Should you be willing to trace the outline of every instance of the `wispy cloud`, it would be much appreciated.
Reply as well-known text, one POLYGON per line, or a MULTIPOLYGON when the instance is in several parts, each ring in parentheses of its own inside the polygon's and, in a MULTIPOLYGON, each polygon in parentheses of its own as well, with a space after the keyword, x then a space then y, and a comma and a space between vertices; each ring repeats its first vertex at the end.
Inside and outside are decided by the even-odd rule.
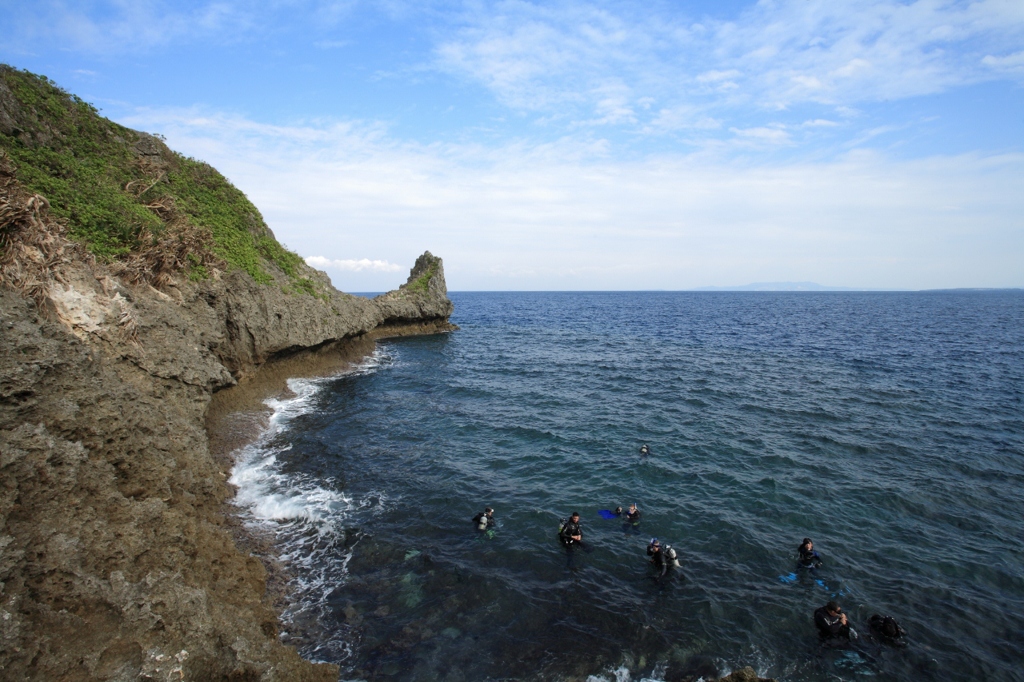
POLYGON ((783 145, 788 144, 792 141, 790 135, 783 127, 756 127, 752 128, 742 129, 732 128, 731 130, 738 138, 752 144, 765 145, 783 145))
POLYGON ((90 0, 83 2, 67 2, 63 0, 39 0, 32 3, 13 3, 4 8, 11 30, 6 31, 7 38, 30 46, 34 41, 58 42, 66 49, 80 50, 88 53, 111 54, 152 51, 176 43, 190 42, 197 39, 215 39, 221 42, 233 40, 253 29, 257 24, 257 17, 251 9, 242 4, 221 0, 205 1, 191 5, 165 0, 136 0, 129 2, 90 0))
POLYGON ((322 269, 333 269, 342 271, 355 272, 369 271, 376 272, 398 272, 404 270, 403 266, 383 260, 357 259, 331 259, 320 256, 310 256, 305 258, 305 262, 312 267, 322 269))
POLYGON ((982 64, 998 71, 1024 75, 1024 51, 1021 51, 1001 56, 986 55, 982 60, 982 64))
POLYGON ((438 68, 484 83, 504 104, 524 110, 615 125, 638 125, 649 130, 670 128, 668 112, 696 108, 708 119, 726 118, 735 106, 782 110, 801 103, 835 107, 935 93, 966 84, 1023 75, 1024 68, 1019 47, 1024 39, 1024 4, 999 0, 956 2, 877 0, 775 0, 760 2, 730 22, 691 17, 663 3, 588 3, 569 1, 552 4, 507 1, 465 12, 465 27, 437 47, 438 68), (643 116, 637 103, 644 98, 652 103, 650 116, 643 116), (606 94, 610 88, 618 94, 611 104, 606 94))

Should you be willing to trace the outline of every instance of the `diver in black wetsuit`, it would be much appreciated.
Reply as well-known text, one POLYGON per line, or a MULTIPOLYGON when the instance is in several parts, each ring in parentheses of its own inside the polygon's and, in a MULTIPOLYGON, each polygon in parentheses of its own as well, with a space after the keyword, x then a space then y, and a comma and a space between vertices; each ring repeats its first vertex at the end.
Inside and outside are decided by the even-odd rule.
POLYGON ((645 457, 650 454, 650 449, 647 443, 644 443, 641 447, 639 452, 641 457, 645 457))
POLYGON ((872 632, 879 641, 888 645, 900 647, 906 646, 906 642, 903 638, 906 632, 895 619, 890 616, 883 616, 879 614, 873 614, 869 619, 869 626, 872 632))
POLYGON ((659 578, 665 576, 670 568, 678 567, 679 563, 677 559, 677 554, 671 546, 667 545, 663 547, 657 538, 653 538, 647 548, 647 554, 650 558, 649 561, 659 573, 659 578))
POLYGON ((494 511, 491 507, 486 507, 484 512, 479 513, 473 517, 472 521, 476 526, 478 530, 484 531, 490 528, 495 524, 494 515, 494 511))
POLYGON ((813 543, 810 538, 804 538, 802 543, 798 548, 798 563, 800 567, 807 568, 817 568, 822 565, 822 561, 819 555, 813 548, 813 543))
POLYGON ((623 527, 625 531, 631 529, 635 532, 639 533, 639 526, 641 517, 641 513, 635 503, 630 504, 628 512, 626 514, 626 522, 623 527))
POLYGON ((580 516, 578 512, 574 511, 569 520, 564 522, 559 531, 559 540, 568 551, 577 546, 583 548, 582 535, 582 531, 580 523, 580 516))
POLYGON ((650 557, 649 561, 659 573, 659 577, 665 576, 668 570, 670 564, 657 539, 654 539, 648 547, 647 552, 650 557))
POLYGON ((847 617, 836 602, 831 601, 814 612, 814 621, 822 641, 850 640, 857 638, 857 632, 850 627, 847 617))

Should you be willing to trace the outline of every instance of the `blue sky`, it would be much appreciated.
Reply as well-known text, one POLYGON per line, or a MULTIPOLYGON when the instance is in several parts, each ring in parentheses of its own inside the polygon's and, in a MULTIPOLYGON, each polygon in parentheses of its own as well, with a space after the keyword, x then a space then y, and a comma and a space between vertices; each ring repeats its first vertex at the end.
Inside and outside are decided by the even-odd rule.
POLYGON ((836 287, 908 288, 1024 286, 1024 1, 803 0, 676 2, 313 2, 57 2, 0 2, 1 61, 47 75, 121 123, 165 135, 171 147, 215 165, 254 200, 279 238, 350 291, 382 290, 400 284, 417 254, 428 248, 444 258, 451 289, 676 289, 766 281, 813 281, 836 287))

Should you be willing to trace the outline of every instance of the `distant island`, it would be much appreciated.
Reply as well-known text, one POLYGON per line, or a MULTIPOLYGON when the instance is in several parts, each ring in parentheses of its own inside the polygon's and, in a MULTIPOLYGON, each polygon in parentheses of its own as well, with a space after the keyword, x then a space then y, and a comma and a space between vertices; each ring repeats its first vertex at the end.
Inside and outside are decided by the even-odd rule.
POLYGON ((914 290, 916 289, 842 287, 828 286, 812 282, 760 282, 745 285, 731 286, 709 286, 692 289, 688 291, 713 292, 740 292, 744 291, 763 292, 916 292, 982 292, 1021 291, 1020 287, 998 287, 994 288, 974 287, 969 287, 914 290))
POLYGON ((766 292, 773 291, 816 292, 835 291, 904 291, 899 289, 876 289, 868 288, 827 286, 812 282, 759 282, 744 285, 732 286, 709 286, 692 289, 694 291, 762 291, 766 292))

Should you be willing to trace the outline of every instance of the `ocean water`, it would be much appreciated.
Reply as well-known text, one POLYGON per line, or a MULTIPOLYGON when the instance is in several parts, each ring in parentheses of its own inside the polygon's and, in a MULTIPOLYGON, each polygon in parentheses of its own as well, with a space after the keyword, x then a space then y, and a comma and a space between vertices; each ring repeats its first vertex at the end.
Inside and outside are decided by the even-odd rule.
POLYGON ((374 356, 349 373, 327 379, 290 381, 294 397, 274 401, 271 427, 258 442, 240 452, 233 475, 242 514, 275 534, 293 582, 282 637, 311 659, 340 663, 344 680, 690 680, 747 665, 782 680, 1024 680, 1024 292, 947 293, 453 293, 458 333, 383 341, 374 356), (862 638, 849 647, 822 647, 813 628, 812 611, 830 599, 837 599, 863 636, 872 613, 894 615, 908 632, 906 648, 893 649, 862 638), (653 535, 677 548, 681 568, 657 581, 644 552, 653 535), (559 519, 580 511, 588 550, 567 554, 556 539, 559 519), (795 548, 804 536, 812 537, 825 565, 813 572, 795 570, 795 548), (599 516, 598 510, 635 502, 644 514, 638 530, 599 516), (478 533, 469 519, 486 505, 494 506, 498 523, 493 533, 478 533), (637 450, 646 441, 653 453, 644 459, 637 450))

